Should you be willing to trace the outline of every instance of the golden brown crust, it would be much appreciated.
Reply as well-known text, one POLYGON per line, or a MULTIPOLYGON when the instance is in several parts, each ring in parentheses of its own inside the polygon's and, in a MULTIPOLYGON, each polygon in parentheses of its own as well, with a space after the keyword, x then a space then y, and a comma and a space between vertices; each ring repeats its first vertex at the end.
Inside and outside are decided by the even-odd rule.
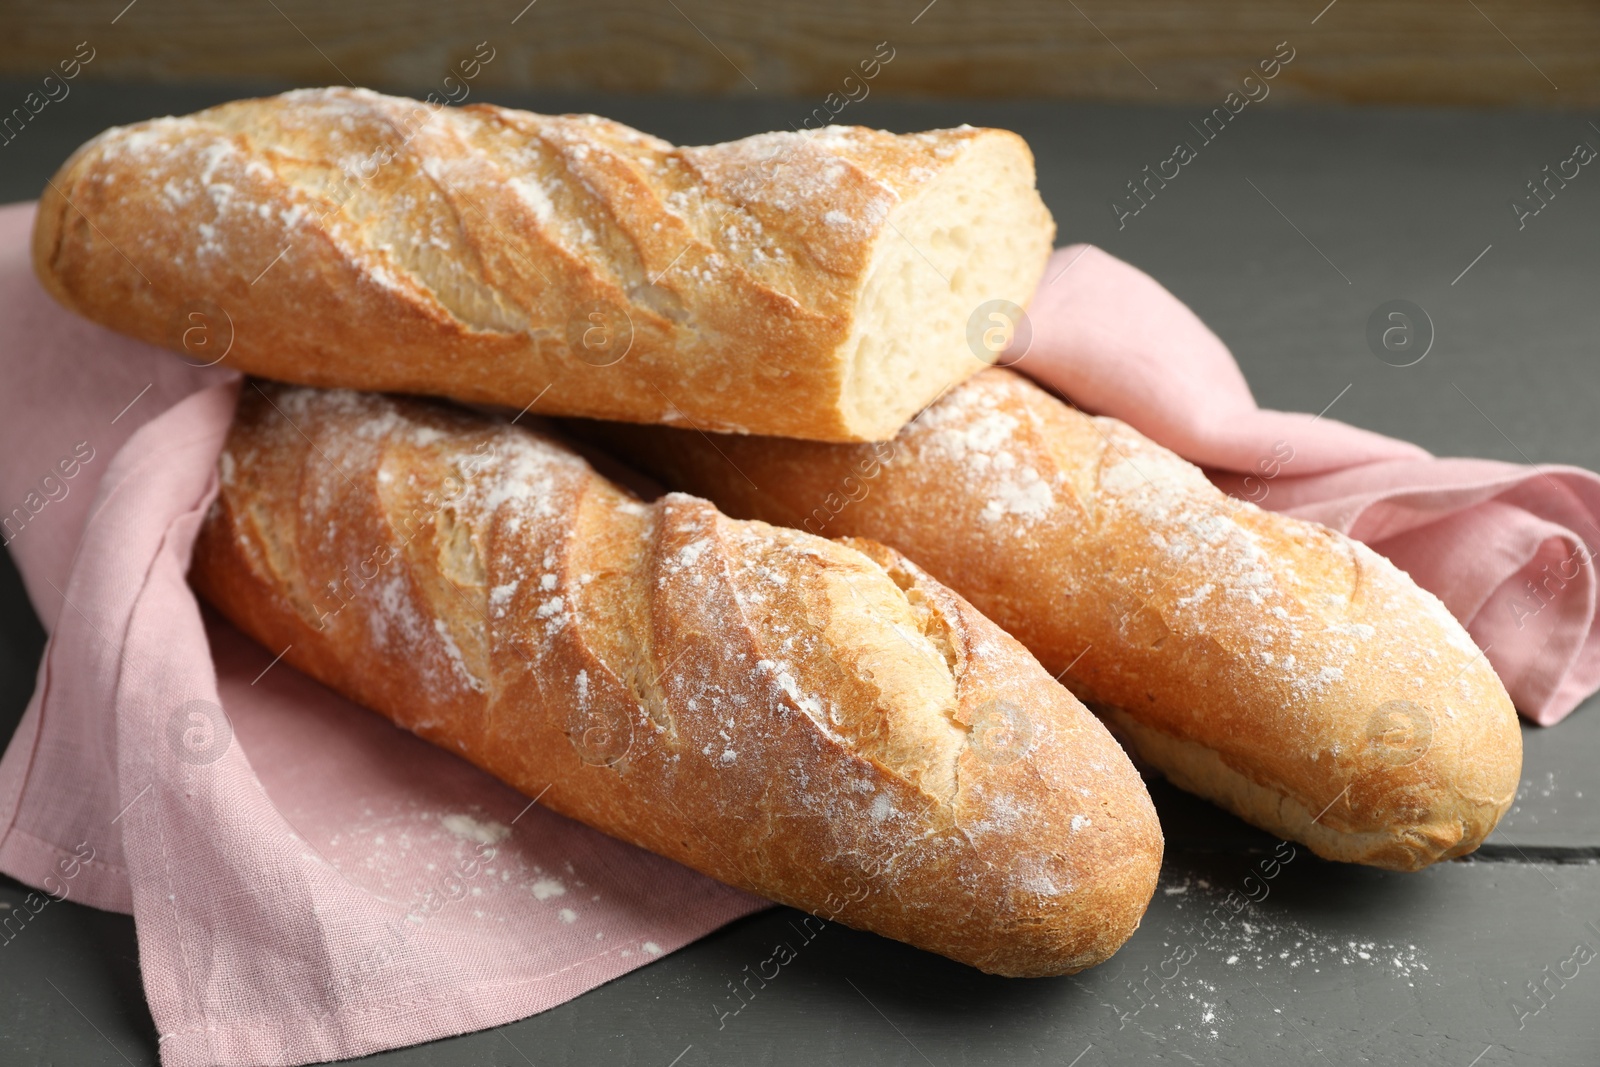
POLYGON ((867 541, 844 545, 788 529, 724 518, 708 502, 676 494, 646 505, 600 477, 568 447, 527 430, 418 401, 250 384, 221 459, 221 494, 197 542, 191 576, 197 590, 242 629, 324 683, 492 772, 558 811, 752 892, 945 954, 994 973, 1020 976, 1068 973, 1104 960, 1134 931, 1154 889, 1163 847, 1153 808, 1135 770, 1105 728, 1008 635, 895 552, 867 541))
POLYGON ((1113 419, 1087 417, 1009 371, 991 370, 958 387, 889 443, 848 447, 769 439, 719 438, 720 454, 697 436, 663 429, 591 426, 582 430, 676 487, 708 495, 730 514, 883 541, 907 553, 1013 634, 1092 707, 1099 705, 1120 737, 1178 784, 1329 858, 1409 870, 1475 849, 1510 805, 1520 776, 1520 732, 1505 689, 1465 632, 1434 597, 1369 548, 1330 530, 1228 498, 1192 466, 1113 419))
POLYGON ((442 109, 362 90, 304 90, 109 130, 77 150, 41 195, 33 246, 36 274, 59 302, 107 326, 208 361, 283 381, 447 396, 520 408, 540 396, 539 411, 844 441, 888 438, 920 406, 982 365, 961 342, 969 315, 984 300, 1028 301, 1049 253, 1054 227, 1033 186, 1033 159, 1022 139, 1008 131, 967 128, 902 135, 845 126, 811 134, 773 133, 715 146, 682 149, 595 115, 544 116, 487 105, 442 109))

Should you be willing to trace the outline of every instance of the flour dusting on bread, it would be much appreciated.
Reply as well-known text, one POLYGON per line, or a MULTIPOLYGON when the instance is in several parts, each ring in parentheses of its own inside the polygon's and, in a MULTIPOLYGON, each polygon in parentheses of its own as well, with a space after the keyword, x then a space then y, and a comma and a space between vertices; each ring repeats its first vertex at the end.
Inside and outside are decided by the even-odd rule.
POLYGON ((1410 870, 1475 849, 1510 804, 1520 765, 1520 734, 1505 690, 1464 629, 1435 597, 1370 548, 1328 528, 1227 497, 1195 467, 1114 419, 1087 416, 1010 371, 992 368, 950 391, 886 446, 836 445, 771 438, 718 440, 716 450, 695 434, 645 426, 608 429, 595 439, 669 483, 706 493, 732 513, 887 542, 903 550, 1019 638, 1079 696, 1103 712, 1129 745, 1169 777, 1270 831, 1306 842, 1324 856, 1410 870))
POLYGON ((148 341, 188 351, 189 314, 202 307, 210 329, 229 334, 224 365, 278 380, 434 395, 519 408, 542 395, 542 411, 839 440, 885 440, 931 399, 981 366, 964 344, 968 315, 984 300, 1029 301, 1049 257, 1054 225, 1035 188, 1032 153, 1012 132, 968 127, 904 135, 853 127, 770 133, 723 144, 681 148, 595 115, 542 115, 479 103, 455 109, 343 87, 299 90, 107 131, 80 148, 45 189, 33 236, 36 272, 55 298, 93 319, 148 341))
POLYGON ((193 575, 199 589, 249 633, 286 651, 285 660, 518 786, 547 806, 745 888, 1007 974, 1068 973, 1103 959, 1130 934, 1153 889, 1160 858, 1159 828, 1138 776, 1107 731, 1012 639, 897 553, 868 542, 835 543, 794 530, 729 518, 699 498, 673 493, 647 505, 603 479, 562 442, 526 428, 437 406, 374 395, 249 384, 227 450, 234 472, 200 538, 193 575))

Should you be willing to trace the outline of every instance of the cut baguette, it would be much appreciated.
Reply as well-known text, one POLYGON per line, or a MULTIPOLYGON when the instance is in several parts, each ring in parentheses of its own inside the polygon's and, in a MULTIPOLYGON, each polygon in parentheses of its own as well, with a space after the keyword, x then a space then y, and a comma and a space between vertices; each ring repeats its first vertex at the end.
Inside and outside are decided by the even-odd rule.
POLYGON ((1028 303, 1050 252, 1054 226, 1034 187, 1033 159, 1023 139, 1005 130, 965 128, 901 135, 855 127, 760 135, 720 145, 682 149, 595 115, 544 116, 487 105, 439 109, 358 89, 301 90, 106 131, 78 150, 43 191, 34 231, 35 272, 56 300, 102 324, 206 362, 302 384, 417 393, 565 414, 841 441, 885 439, 942 391, 985 365, 965 341, 968 318, 988 300, 1028 303))

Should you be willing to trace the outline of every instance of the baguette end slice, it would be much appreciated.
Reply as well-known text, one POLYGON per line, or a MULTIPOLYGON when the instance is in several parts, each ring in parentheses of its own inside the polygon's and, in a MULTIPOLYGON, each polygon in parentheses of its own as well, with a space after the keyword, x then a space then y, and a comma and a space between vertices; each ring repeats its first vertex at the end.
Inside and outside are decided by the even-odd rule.
POLYGON ((845 370, 841 407, 850 440, 885 441, 942 392, 987 366, 987 349, 973 345, 969 319, 980 318, 978 334, 1001 323, 986 317, 981 309, 995 301, 1026 308, 1051 251, 1054 223, 1034 188, 1034 160, 1024 140, 1010 131, 985 129, 945 146, 956 159, 891 210, 872 254, 848 336, 840 348, 845 370))

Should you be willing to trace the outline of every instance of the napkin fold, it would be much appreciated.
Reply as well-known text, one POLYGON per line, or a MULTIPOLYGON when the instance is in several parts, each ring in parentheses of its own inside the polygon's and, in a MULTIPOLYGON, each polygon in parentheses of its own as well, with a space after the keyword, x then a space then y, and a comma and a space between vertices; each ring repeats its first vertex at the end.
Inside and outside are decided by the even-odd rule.
MULTIPOLYGON (((0 350, 0 534, 50 635, 32 701, 0 763, 0 870, 49 894, 135 915, 143 978, 165 1065, 294 1064, 354 1056, 507 1022, 554 1006, 758 908, 765 903, 546 811, 485 774, 332 694, 200 607, 184 580, 193 539, 216 490, 214 466, 230 418, 239 380, 97 327, 57 307, 33 278, 28 253, 33 206, 0 207, 0 319, 11 326, 0 350)), ((1327 420, 1258 409, 1224 345, 1150 277, 1094 248, 1063 249, 1032 308, 1034 349, 1020 366, 1093 411, 1118 416, 1209 469, 1219 483, 1251 496, 1280 440, 1293 443, 1262 502, 1342 528, 1395 559, 1464 619, 1530 718, 1553 723, 1600 684, 1592 558, 1600 481, 1584 470, 1433 458, 1419 448, 1327 420), (1546 595, 1519 601, 1531 581, 1546 595)))

